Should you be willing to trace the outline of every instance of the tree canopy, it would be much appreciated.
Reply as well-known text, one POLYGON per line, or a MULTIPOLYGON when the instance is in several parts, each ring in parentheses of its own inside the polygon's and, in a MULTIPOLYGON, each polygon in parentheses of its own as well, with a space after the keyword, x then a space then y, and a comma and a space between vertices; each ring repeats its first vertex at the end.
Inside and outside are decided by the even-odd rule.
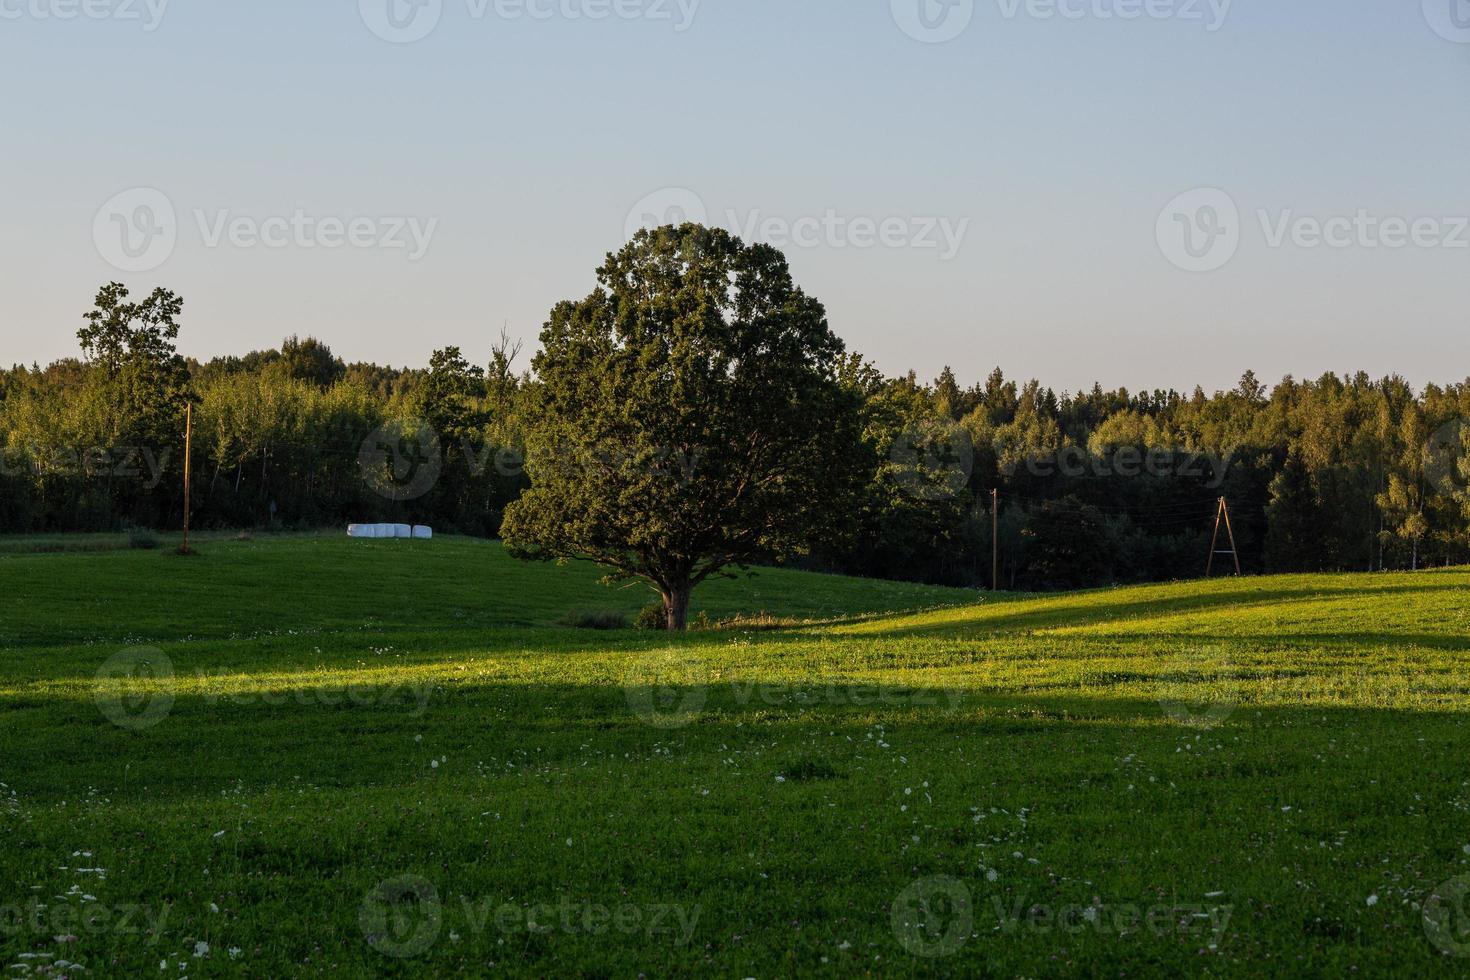
POLYGON ((508 508, 501 533, 515 552, 526 557, 592 560, 610 569, 615 578, 641 578, 660 593, 670 629, 684 629, 691 590, 705 579, 756 561, 793 557, 832 537, 861 475, 859 398, 839 377, 845 347, 829 326, 822 304, 795 286, 783 255, 770 246, 745 244, 724 231, 688 224, 641 232, 598 270, 599 287, 583 300, 556 305, 541 335, 542 349, 533 362, 538 384, 535 418, 527 434, 529 490, 508 508))

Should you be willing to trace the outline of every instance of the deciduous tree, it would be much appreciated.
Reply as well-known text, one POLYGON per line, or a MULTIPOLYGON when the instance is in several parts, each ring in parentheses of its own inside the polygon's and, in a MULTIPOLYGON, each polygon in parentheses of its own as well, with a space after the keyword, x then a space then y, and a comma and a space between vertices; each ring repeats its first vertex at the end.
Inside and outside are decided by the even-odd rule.
POLYGON ((612 578, 641 578, 661 594, 669 629, 684 629, 692 590, 704 580, 750 563, 799 555, 834 531, 861 470, 857 394, 838 380, 845 345, 830 329, 823 306, 794 284, 784 256, 769 245, 746 245, 724 231, 689 224, 641 232, 598 270, 600 286, 584 300, 557 305, 541 334, 542 348, 532 364, 539 379, 539 399, 528 442, 529 490, 508 508, 501 534, 521 557, 587 559, 611 569, 612 578))

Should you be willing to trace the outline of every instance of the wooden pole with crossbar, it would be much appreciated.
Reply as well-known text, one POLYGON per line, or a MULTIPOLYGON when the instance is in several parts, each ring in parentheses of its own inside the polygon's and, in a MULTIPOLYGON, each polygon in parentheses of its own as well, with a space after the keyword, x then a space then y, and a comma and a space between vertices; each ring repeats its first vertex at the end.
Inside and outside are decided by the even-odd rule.
POLYGON ((1214 560, 1217 555, 1229 554, 1233 557, 1236 577, 1243 575, 1232 527, 1226 498, 1222 496, 1218 502, 1215 525, 1207 564, 1206 577, 1212 577, 1214 560), (1229 550, 1219 549, 1219 540, 1222 523, 1229 541, 1229 550))
POLYGON ((1221 510, 1224 516, 1225 526, 1230 544, 1230 553, 1234 561, 1236 576, 1241 576, 1242 571, 1235 539, 1226 498, 1222 497, 1220 501, 1221 510))

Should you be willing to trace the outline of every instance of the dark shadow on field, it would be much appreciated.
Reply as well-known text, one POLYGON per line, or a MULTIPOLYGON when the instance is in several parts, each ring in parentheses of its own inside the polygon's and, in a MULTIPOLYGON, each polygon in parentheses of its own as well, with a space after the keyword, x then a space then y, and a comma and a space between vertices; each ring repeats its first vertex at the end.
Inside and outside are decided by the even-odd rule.
MULTIPOLYGON (((611 612, 631 622, 657 595, 642 585, 611 588, 599 583, 605 573, 590 564, 525 563, 511 558, 499 543, 450 537, 419 543, 351 540, 339 536, 271 535, 255 539, 206 541, 202 560, 185 566, 162 552, 128 549, 101 554, 0 556, 0 644, 13 648, 198 639, 226 640, 294 630, 298 635, 447 628, 547 628, 581 612, 611 612)), ((799 620, 912 612, 973 601, 974 592, 908 583, 844 578, 786 569, 763 569, 750 578, 704 582, 695 594, 691 615, 706 613, 714 620, 766 614, 799 620)))
MULTIPOLYGON (((809 615, 784 617, 774 623, 758 620, 762 612, 754 608, 740 615, 752 617, 749 621, 729 619, 679 635, 628 628, 605 630, 578 628, 547 618, 492 619, 480 623, 470 618, 444 626, 442 619, 427 619, 422 625, 386 619, 296 626, 284 623, 268 626, 248 626, 223 635, 213 635, 207 630, 192 630, 182 618, 170 635, 109 635, 102 633, 60 634, 21 629, 0 636, 0 654, 28 651, 134 645, 210 644, 216 647, 288 636, 300 638, 360 638, 373 641, 413 638, 417 647, 459 637, 472 638, 490 651, 523 647, 540 637, 567 641, 561 647, 571 652, 637 646, 726 642, 737 637, 782 637, 963 608, 959 602, 947 605, 901 608, 885 611, 837 612, 818 610, 809 615)), ((590 609, 618 614, 631 622, 637 610, 616 608, 594 602, 567 608, 566 613, 590 609)), ((986 598, 985 602, 1020 601, 1019 593, 1000 600, 986 598)), ((0 677, 8 665, 0 660, 0 677)))
MULTIPOLYGON (((774 760, 802 757, 813 740, 876 759, 905 752, 916 759, 982 750, 1012 766, 1026 753, 1042 753, 1052 762, 1069 747, 1108 743, 1175 752, 1180 741, 1200 736, 1220 742, 1256 741, 1266 731, 1354 734, 1387 771, 1401 765, 1406 754, 1446 751, 1463 743, 1470 715, 1454 708, 1416 710, 1221 704, 1211 679, 1160 674, 1156 697, 1005 693, 987 688, 942 688, 809 678, 780 683, 680 679, 634 672, 621 684, 531 684, 462 682, 446 689, 301 687, 272 695, 175 694, 157 722, 135 730, 114 724, 89 700, 10 704, 0 729, 7 746, 6 781, 34 803, 55 803, 75 795, 78 784, 113 800, 213 797, 239 783, 252 789, 410 787, 434 774, 433 758, 453 759, 456 778, 494 779, 531 770, 575 782, 591 751, 598 765, 664 764, 676 759, 717 771, 722 757, 754 749, 774 760)), ((1303 768, 1318 763, 1300 738, 1268 749, 1300 753, 1303 768)), ((1125 674, 1119 682, 1149 684, 1150 677, 1125 674)))
MULTIPOLYGON (((123 732, 95 715, 32 712, 8 728, 5 779, 39 815, 16 826, 17 847, 39 868, 102 835, 119 867, 105 894, 131 896, 136 879, 179 906, 173 940, 212 918, 187 914, 219 891, 268 924, 264 932, 303 962, 336 957, 356 976, 350 951, 363 951, 362 896, 389 875, 423 875, 444 897, 444 932, 462 924, 460 901, 684 902, 706 911, 692 958, 676 964, 641 935, 628 963, 653 975, 709 972, 713 954, 800 942, 799 922, 829 955, 838 938, 855 937, 864 957, 838 966, 849 974, 986 976, 1000 954, 1019 962, 1014 975, 1057 973, 1059 943, 1082 959, 1072 975, 1186 975, 1204 959, 1194 937, 1008 935, 996 931, 998 910, 1020 904, 1202 902, 1217 888, 1235 911, 1225 975, 1266 975, 1308 943, 1338 942, 1360 957, 1365 946, 1348 908, 1364 908, 1361 890, 1345 898, 1327 885, 1391 874, 1394 888, 1421 897, 1460 868, 1462 835, 1432 818, 1462 794, 1459 753, 1470 717, 1402 710, 1241 707, 1213 729, 1184 724, 1147 698, 1058 698, 975 691, 953 709, 905 703, 912 688, 874 688, 897 703, 769 706, 731 687, 671 682, 658 696, 675 705, 704 696, 687 725, 659 728, 640 717, 622 688, 587 684, 467 684, 420 715, 387 705, 228 705, 179 696, 169 715, 147 731, 123 732), (912 957, 894 946, 890 910, 913 881, 940 875, 964 880, 975 902, 977 932, 959 957, 934 961, 912 957), (1347 833, 1341 868, 1312 857, 1347 833), (48 828, 45 809, 66 803, 68 821, 48 828), (1003 869, 992 888, 977 858, 1003 869), (94 819, 110 832, 74 838, 94 819), (305 907, 297 932, 277 930, 305 907)), ((505 972, 556 976, 574 954, 601 963, 618 950, 619 936, 553 936, 549 946, 502 942, 491 928, 402 964, 364 952, 377 974, 442 975, 498 962, 505 972)), ((1371 921, 1410 957, 1427 949, 1418 915, 1371 921)))
POLYGON ((1075 593, 1070 601, 1046 600, 1041 608, 1028 608, 1032 601, 1024 600, 1006 604, 1006 611, 992 615, 993 607, 975 606, 972 614, 933 624, 895 625, 882 631, 884 637, 955 635, 960 636, 1013 633, 1036 630, 1120 623, 1139 618, 1155 619, 1162 616, 1266 605, 1282 607, 1341 598, 1363 599, 1404 594, 1421 595, 1437 592, 1470 593, 1470 589, 1456 585, 1409 586, 1367 586, 1360 588, 1306 589, 1255 587, 1205 594, 1191 594, 1168 598, 1158 596, 1125 603, 1106 603, 1106 592, 1075 593))

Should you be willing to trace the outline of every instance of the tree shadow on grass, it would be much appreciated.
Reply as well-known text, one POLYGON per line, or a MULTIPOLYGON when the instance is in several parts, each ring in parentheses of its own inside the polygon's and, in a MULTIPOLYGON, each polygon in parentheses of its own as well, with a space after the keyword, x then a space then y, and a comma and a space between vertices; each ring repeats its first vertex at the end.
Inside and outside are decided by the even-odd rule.
MULTIPOLYGON (((1087 973, 1107 957, 1109 973, 1187 972, 1202 959, 1198 943, 1050 932, 1006 938, 996 911, 1073 903, 1218 903, 1236 910, 1227 950, 1237 970, 1265 972, 1306 945, 1359 958, 1390 943, 1407 960, 1432 955, 1412 901, 1460 871, 1463 838, 1447 820, 1462 791, 1463 716, 1397 710, 1242 706, 1213 726, 1184 724, 1150 699, 975 693, 952 709, 915 703, 911 687, 871 688, 872 699, 774 704, 722 684, 667 683, 664 703, 702 702, 682 727, 650 726, 621 689, 581 683, 508 684, 474 683, 417 717, 386 704, 213 704, 195 695, 178 696, 169 715, 144 732, 108 732, 83 715, 37 717, 8 745, 6 779, 38 817, 13 823, 12 867, 51 869, 84 844, 115 870, 102 898, 177 905, 172 948, 198 932, 189 910, 217 897, 247 948, 283 944, 297 960, 367 950, 359 916, 364 893, 386 878, 423 874, 453 915, 463 897, 510 901, 685 902, 705 909, 705 931, 688 961, 666 960, 644 939, 627 962, 676 974, 698 972, 721 950, 778 949, 796 971, 848 937, 895 975, 986 975, 999 955, 1013 958, 1013 974, 1041 974, 1064 946, 1087 973), (978 926, 961 954, 941 962, 898 957, 889 910, 916 880, 963 880, 978 926), (1363 905, 1389 879, 1405 909, 1363 905), (820 937, 791 957, 797 922, 820 937), (1390 930, 1370 948, 1367 929, 1390 930)), ((498 943, 445 918, 465 933, 398 972, 451 972, 494 960, 543 974, 567 969, 569 947, 498 943)), ((579 950, 580 962, 604 962, 614 949, 601 939, 579 950)), ((364 951, 365 963, 381 972, 394 964, 364 951)))
MULTIPOLYGON (((119 724, 90 701, 70 699, 19 705, 6 717, 7 781, 41 799, 74 796, 79 781, 111 798, 145 797, 159 789, 188 795, 217 793, 240 780, 250 785, 389 785, 426 776, 436 753, 494 761, 490 776, 508 759, 551 768, 584 765, 591 746, 606 760, 648 760, 668 751, 714 758, 734 746, 797 744, 816 735, 857 746, 886 738, 913 754, 988 741, 1000 751, 1008 738, 1076 740, 1126 732, 1148 741, 1209 733, 1211 739, 1279 727, 1371 732, 1410 752, 1425 726, 1463 736, 1468 717, 1450 706, 1413 710, 1314 705, 1286 707, 1231 700, 1235 694, 1208 676, 1131 674, 1120 679, 1118 697, 1062 693, 1064 685, 1040 685, 1035 693, 1015 694, 987 688, 872 683, 864 680, 806 678, 767 684, 654 674, 632 674, 621 684, 469 682, 419 691, 392 685, 347 691, 332 685, 304 684, 288 691, 171 695, 161 715, 142 705, 130 706, 147 725, 119 724)), ((1385 750, 1384 765, 1397 761, 1385 750)))

